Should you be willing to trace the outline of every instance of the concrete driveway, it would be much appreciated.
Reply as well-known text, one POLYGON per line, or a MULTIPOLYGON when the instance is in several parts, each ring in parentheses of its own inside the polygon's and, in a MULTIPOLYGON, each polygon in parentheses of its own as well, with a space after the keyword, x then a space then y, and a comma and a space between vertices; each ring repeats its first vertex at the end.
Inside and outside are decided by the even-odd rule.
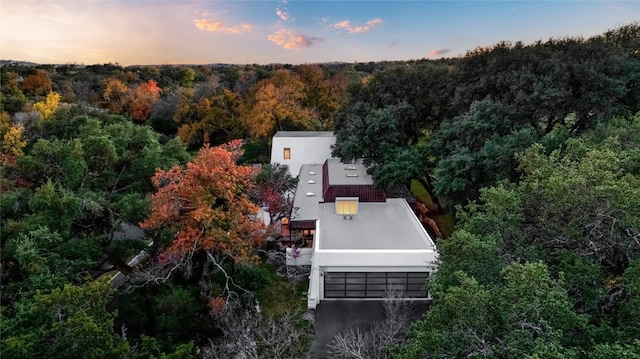
MULTIPOLYGON (((376 321, 383 320, 385 315, 381 301, 364 300, 360 301, 324 300, 316 308, 314 317, 314 326, 315 334, 309 354, 309 358, 314 359, 321 359, 330 358, 327 353, 329 344, 335 335, 348 329, 357 327, 362 331, 366 331, 376 321)), ((421 318, 428 308, 429 302, 416 301, 412 303, 412 311, 416 320, 421 318)))

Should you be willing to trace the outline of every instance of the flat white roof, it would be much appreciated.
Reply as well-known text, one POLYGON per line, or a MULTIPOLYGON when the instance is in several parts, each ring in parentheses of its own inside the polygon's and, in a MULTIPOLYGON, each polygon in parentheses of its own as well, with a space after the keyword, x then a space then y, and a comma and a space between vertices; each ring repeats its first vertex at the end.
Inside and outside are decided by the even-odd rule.
POLYGON ((401 198, 388 198, 386 202, 358 202, 358 213, 349 219, 335 213, 335 203, 318 203, 318 216, 320 227, 316 237, 318 249, 323 250, 435 250, 434 243, 405 200, 401 198))
POLYGON ((293 205, 294 209, 291 220, 293 221, 316 220, 318 217, 318 203, 322 201, 322 165, 318 164, 309 164, 307 165, 303 165, 298 176, 298 183, 294 197, 293 205), (309 181, 313 181, 315 183, 309 183, 309 181))
POLYGON ((330 131, 278 131, 273 137, 335 137, 334 132, 330 131))
POLYGON ((373 185, 373 178, 368 174, 365 166, 359 161, 355 163, 347 164, 341 162, 340 159, 327 159, 329 185, 373 185))

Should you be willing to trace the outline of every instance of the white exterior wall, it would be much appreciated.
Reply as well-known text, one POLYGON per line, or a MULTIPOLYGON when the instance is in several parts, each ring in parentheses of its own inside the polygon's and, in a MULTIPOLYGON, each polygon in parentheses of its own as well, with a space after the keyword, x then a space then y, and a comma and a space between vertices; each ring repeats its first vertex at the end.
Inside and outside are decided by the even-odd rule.
POLYGON ((384 268, 379 271, 388 271, 387 269, 391 267, 395 268, 404 267, 418 267, 425 271, 427 267, 433 267, 438 255, 433 250, 317 250, 314 254, 313 261, 315 265, 326 267, 377 267, 384 268))
POLYGON ((281 137, 277 136, 273 138, 271 157, 271 164, 278 163, 288 165, 290 172, 293 177, 297 177, 300 171, 301 166, 305 164, 323 164, 329 158, 333 158, 331 155, 331 146, 334 145, 336 140, 334 136, 316 137, 281 137), (287 160, 284 159, 284 148, 291 148, 291 159, 287 160))

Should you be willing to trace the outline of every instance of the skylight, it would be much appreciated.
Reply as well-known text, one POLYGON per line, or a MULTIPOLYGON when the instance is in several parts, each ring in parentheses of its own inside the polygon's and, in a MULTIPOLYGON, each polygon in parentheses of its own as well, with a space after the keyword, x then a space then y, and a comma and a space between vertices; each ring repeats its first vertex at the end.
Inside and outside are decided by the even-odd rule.
POLYGON ((351 216, 357 215, 358 211, 358 203, 359 201, 357 197, 337 197, 335 201, 336 214, 339 215, 352 217, 351 216))
POLYGON ((358 173, 348 173, 347 172, 346 177, 359 177, 358 173))

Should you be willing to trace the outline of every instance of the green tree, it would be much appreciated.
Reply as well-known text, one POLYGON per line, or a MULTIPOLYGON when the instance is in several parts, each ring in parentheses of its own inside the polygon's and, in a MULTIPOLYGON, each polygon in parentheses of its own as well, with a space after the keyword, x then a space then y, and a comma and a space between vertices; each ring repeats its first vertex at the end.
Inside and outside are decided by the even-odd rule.
POLYGON ((18 74, 14 72, 9 71, 8 72, 4 66, 0 75, 1 86, 0 99, 0 105, 1 111, 11 114, 22 111, 28 100, 26 96, 22 92, 18 84, 18 74))
MULTIPOLYGON (((3 193, 0 197, 3 281, 1 294, 3 307, 0 329, 4 335, 0 348, 2 357, 70 358, 75 357, 145 357, 141 348, 131 351, 125 338, 115 334, 121 328, 114 328, 115 312, 106 312, 106 303, 111 301, 112 289, 110 284, 100 280, 100 289, 96 289, 97 282, 86 283, 115 268, 124 268, 123 264, 148 244, 145 240, 118 239, 117 232, 122 222, 136 223, 148 216, 150 206, 151 176, 157 169, 186 162, 190 157, 180 140, 163 139, 148 127, 136 125, 128 118, 96 114, 96 118, 78 109, 58 112, 38 128, 41 138, 30 147, 25 147, 25 154, 12 166, 3 166, 3 193)), ((172 345, 161 350, 148 352, 146 357, 191 357, 194 345, 172 345)), ((206 309, 206 299, 200 305, 206 309)))
POLYGON ((192 68, 186 67, 182 69, 182 75, 181 82, 182 86, 188 87, 192 86, 196 76, 196 72, 192 68))
MULTIPOLYGON (((640 330, 637 324, 640 319, 640 260, 635 259, 620 279, 620 285, 623 291, 624 298, 620 303, 620 309, 616 314, 616 318, 621 332, 626 336, 630 338, 640 338, 640 330)), ((640 352, 638 347, 635 352, 640 352)))
POLYGON ((455 118, 450 122, 444 122, 431 138, 428 145, 429 153, 436 158, 434 189, 437 194, 456 204, 477 197, 479 189, 505 179, 515 179, 517 164, 515 154, 524 150, 539 139, 543 134, 528 125, 519 129, 513 129, 513 118, 501 103, 485 98, 484 100, 473 103, 469 112, 455 118))
POLYGON ((50 179, 49 181, 36 190, 29 203, 30 208, 34 215, 30 219, 39 225, 48 227, 55 231, 69 235, 73 222, 81 218, 82 214, 80 201, 75 194, 59 185, 55 185, 50 179))
POLYGON ((8 357, 84 358, 101 358, 108 357, 117 358, 126 357, 130 351, 129 343, 114 332, 114 320, 116 313, 107 311, 106 306, 114 291, 110 283, 106 281, 96 281, 80 286, 66 285, 62 288, 55 289, 48 294, 38 294, 33 298, 33 302, 23 302, 22 311, 8 325, 11 335, 3 338, 2 355, 8 357))
POLYGON ((515 183, 503 181, 494 186, 481 189, 479 200, 457 209, 458 229, 449 239, 438 246, 442 264, 427 285, 435 301, 424 319, 410 330, 408 343, 395 349, 397 358, 485 356, 496 357, 567 358, 615 356, 630 357, 637 354, 637 345, 633 340, 638 334, 635 328, 638 297, 636 281, 638 256, 637 229, 640 224, 640 185, 637 161, 640 145, 637 116, 631 119, 616 118, 577 138, 571 138, 553 151, 537 143, 518 156, 520 179, 515 183), (474 306, 479 300, 482 310, 474 306), (471 305, 472 313, 465 311, 471 305))
POLYGON ((34 145, 32 149, 18 160, 18 171, 25 179, 35 184, 44 184, 48 180, 52 180, 67 188, 74 190, 81 186, 83 177, 87 167, 84 157, 84 153, 81 141, 77 139, 70 140, 46 139, 40 139, 34 145))
POLYGON ((560 358, 569 353, 576 340, 574 334, 586 325, 587 318, 576 314, 561 282, 551 279, 545 265, 541 263, 511 264, 503 271, 501 284, 484 286, 462 271, 452 273, 452 285, 441 287, 437 284, 433 286, 434 304, 424 317, 409 329, 407 344, 392 349, 395 358, 491 357, 518 357, 540 353, 549 354, 549 348, 554 348, 560 358))

